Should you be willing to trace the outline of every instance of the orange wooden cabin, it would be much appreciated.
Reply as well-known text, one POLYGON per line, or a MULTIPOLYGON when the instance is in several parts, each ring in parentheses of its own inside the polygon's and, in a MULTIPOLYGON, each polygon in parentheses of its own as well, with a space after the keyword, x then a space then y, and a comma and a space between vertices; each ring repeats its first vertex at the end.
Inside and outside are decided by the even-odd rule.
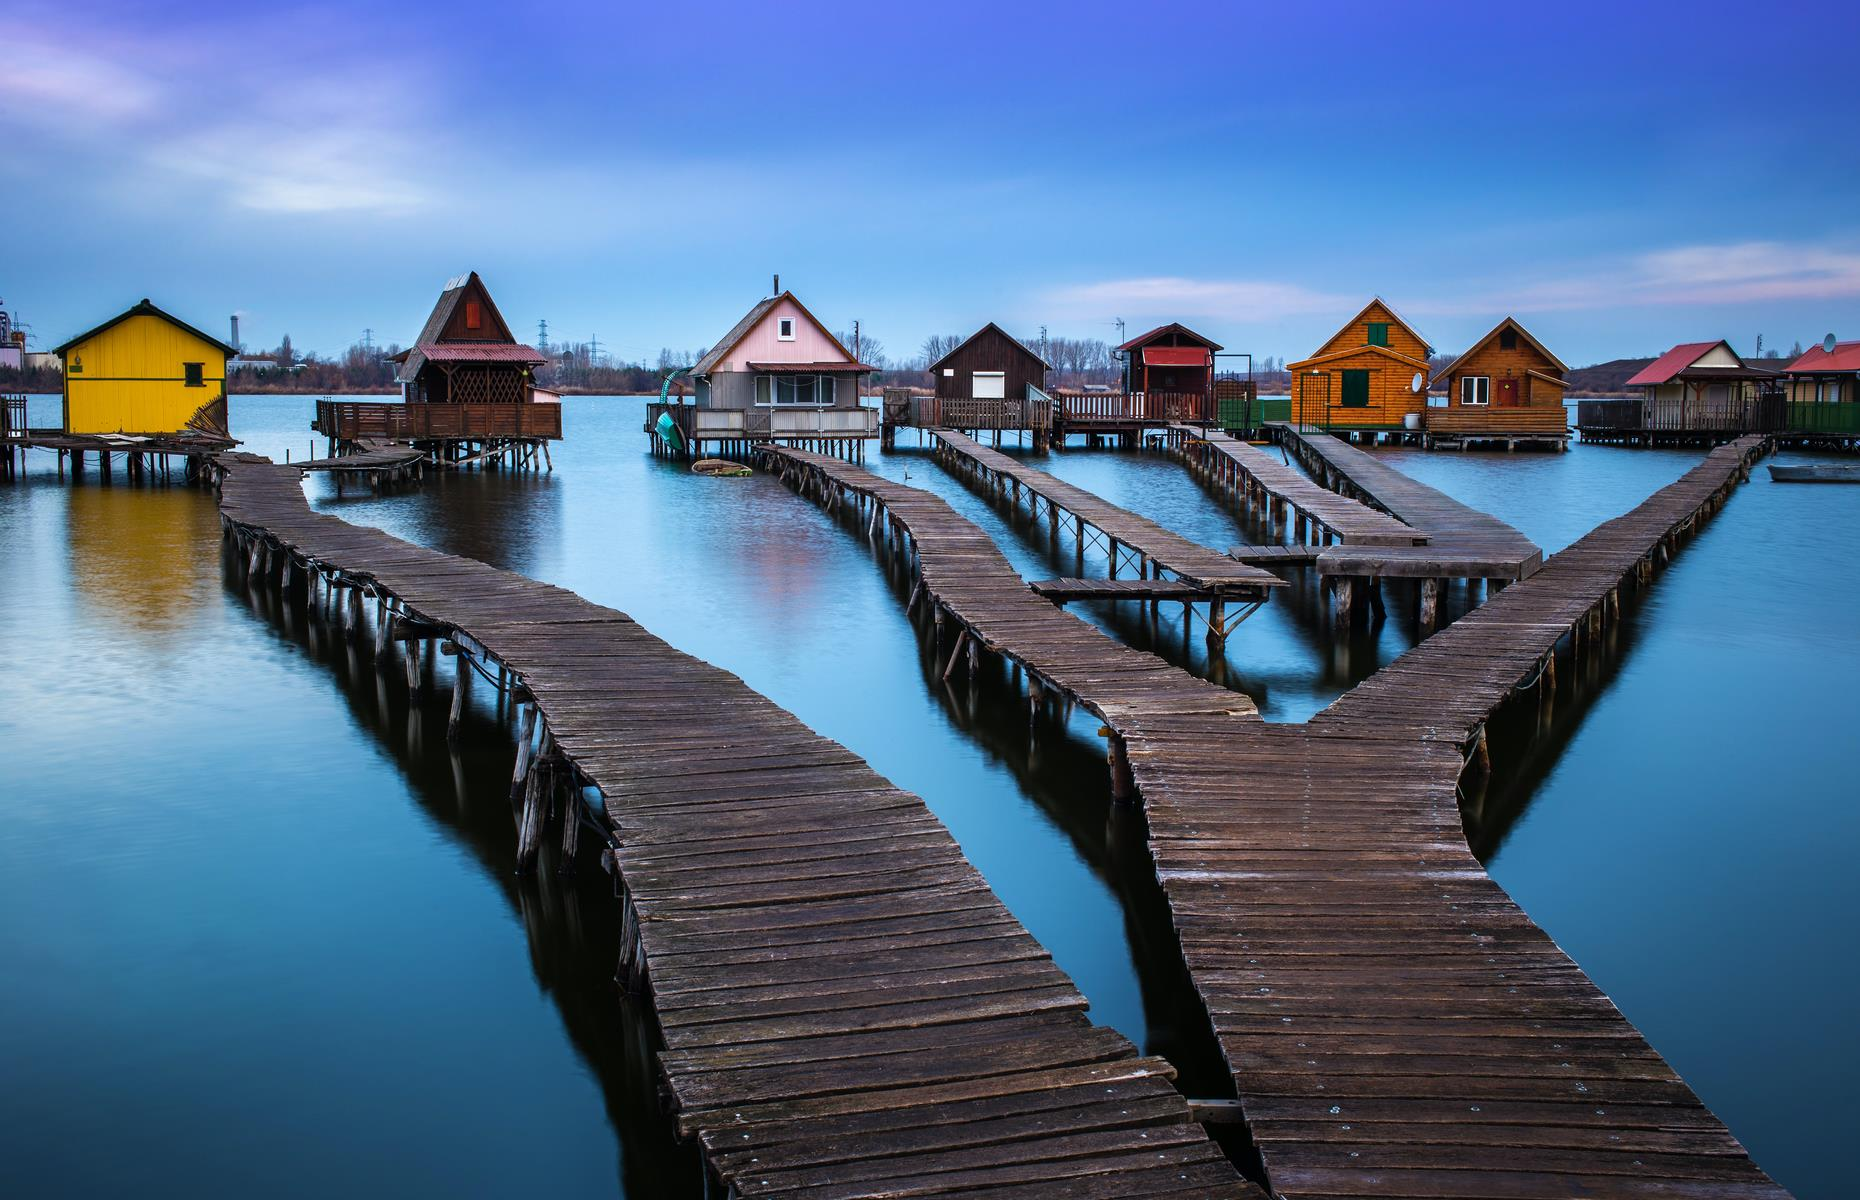
POLYGON ((1475 442, 1565 446, 1568 439, 1568 414, 1564 404, 1566 366, 1513 318, 1508 316, 1444 370, 1435 383, 1445 382, 1445 403, 1428 406, 1424 421, 1424 445, 1461 447, 1475 442))
POLYGON ((1309 358, 1286 365, 1291 376, 1290 419, 1302 425, 1345 431, 1389 431, 1418 428, 1425 405, 1429 344, 1379 296, 1367 305, 1309 358), (1418 374, 1422 386, 1414 386, 1418 374))

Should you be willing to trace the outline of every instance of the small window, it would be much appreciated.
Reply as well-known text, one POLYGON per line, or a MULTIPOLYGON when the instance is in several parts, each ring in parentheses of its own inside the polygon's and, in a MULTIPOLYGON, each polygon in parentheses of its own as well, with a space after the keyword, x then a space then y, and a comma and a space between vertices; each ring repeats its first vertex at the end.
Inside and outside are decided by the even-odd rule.
POLYGON ((1388 338, 1389 324, 1385 322, 1367 323, 1367 345, 1386 347, 1390 344, 1388 338))
POLYGON ((1005 373, 997 371, 977 371, 972 373, 972 399, 1005 399, 1005 373))
POLYGON ((1515 350, 1517 346, 1517 334, 1514 329, 1507 327, 1500 332, 1499 341, 1501 350, 1515 350))
POLYGON ((192 387, 204 387, 204 364, 197 362, 183 363, 184 368, 185 386, 192 387))
POLYGON ((778 319, 778 340, 785 341, 795 341, 795 319, 788 317, 778 319))
POLYGON ((943 376, 947 378, 953 378, 956 373, 954 368, 949 367, 945 367, 942 371, 943 376))
POLYGON ((772 378, 767 375, 758 375, 755 382, 755 402, 759 405, 769 405, 772 401, 772 378))
POLYGON ((1467 406, 1485 406, 1489 404, 1490 378, 1483 376, 1466 376, 1461 378, 1460 397, 1461 404, 1467 406))
POLYGON ((480 302, 474 299, 467 299, 465 306, 465 325, 468 330, 478 330, 482 328, 482 310, 480 302))

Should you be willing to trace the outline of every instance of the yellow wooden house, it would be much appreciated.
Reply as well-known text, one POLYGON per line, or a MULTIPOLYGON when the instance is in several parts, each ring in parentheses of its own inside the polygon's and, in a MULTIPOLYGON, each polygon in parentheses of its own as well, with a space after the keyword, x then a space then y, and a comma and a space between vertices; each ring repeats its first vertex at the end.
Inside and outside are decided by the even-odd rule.
POLYGON ((145 298, 137 305, 55 348, 63 364, 64 398, 63 431, 69 434, 198 435, 227 439, 226 361, 236 349, 164 312, 145 298))
POLYGON ((1330 429, 1379 431, 1418 427, 1426 402, 1429 344, 1379 296, 1367 305, 1309 358, 1286 365, 1291 377, 1290 417, 1293 422, 1330 429))

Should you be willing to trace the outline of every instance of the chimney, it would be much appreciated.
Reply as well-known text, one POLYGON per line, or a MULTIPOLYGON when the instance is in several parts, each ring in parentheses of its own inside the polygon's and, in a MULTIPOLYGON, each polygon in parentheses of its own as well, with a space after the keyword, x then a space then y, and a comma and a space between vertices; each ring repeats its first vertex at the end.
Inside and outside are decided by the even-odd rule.
POLYGON ((773 275, 772 289, 771 296, 779 296, 781 293, 780 280, 779 273, 773 275))
POLYGON ((240 341, 239 328, 239 317, 234 313, 230 319, 230 343, 236 351, 242 349, 240 341))

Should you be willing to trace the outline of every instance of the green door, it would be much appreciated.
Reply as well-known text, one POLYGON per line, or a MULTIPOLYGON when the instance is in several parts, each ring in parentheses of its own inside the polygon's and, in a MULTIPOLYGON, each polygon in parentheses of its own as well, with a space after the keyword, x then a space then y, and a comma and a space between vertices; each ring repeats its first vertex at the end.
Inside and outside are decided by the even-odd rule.
POLYGON ((1341 406, 1360 408, 1369 406, 1369 382, 1370 372, 1366 370, 1342 370, 1341 406))

